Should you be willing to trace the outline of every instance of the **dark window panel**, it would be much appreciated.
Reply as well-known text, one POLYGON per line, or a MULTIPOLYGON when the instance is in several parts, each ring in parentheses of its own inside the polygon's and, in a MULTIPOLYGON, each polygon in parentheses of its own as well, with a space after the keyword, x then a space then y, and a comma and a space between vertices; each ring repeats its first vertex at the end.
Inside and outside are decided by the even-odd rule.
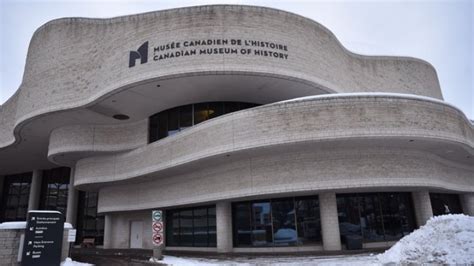
POLYGON ((208 119, 209 119, 208 107, 208 103, 200 103, 198 104, 194 104, 194 125, 198 124, 207 120, 208 119))
POLYGON ((167 111, 168 113, 168 136, 170 136, 176 134, 178 131, 179 133, 179 117, 180 113, 179 106, 178 108, 174 108, 167 111))
POLYGON ((223 103, 221 102, 210 102, 208 106, 208 110, 209 118, 210 119, 220 116, 224 114, 223 105, 223 103))
POLYGON ((26 220, 26 216, 28 204, 29 194, 30 189, 31 185, 32 173, 32 172, 5 176, 4 180, 2 198, 0 209, 0 222, 13 221, 22 221, 26 220))
POLYGON ((459 196, 455 194, 434 193, 430 193, 430 197, 433 213, 433 215, 437 216, 438 215, 451 214, 455 214, 462 213, 462 208, 460 203, 459 196))
POLYGON ((276 246, 292 246, 297 244, 298 238, 295 223, 296 225, 295 207, 293 198, 284 199, 272 200, 271 205, 271 209, 273 228, 273 244, 276 246))
POLYGON ((210 207, 202 207, 182 209, 172 210, 166 210, 166 244, 169 246, 175 246, 216 247, 216 231, 215 226, 216 222, 215 211, 215 207, 208 206, 210 207))
POLYGON ((168 113, 166 112, 162 112, 158 114, 158 138, 160 139, 168 136, 168 113))
POLYGON ((187 105, 185 106, 181 106, 180 109, 179 126, 180 130, 183 130, 184 129, 192 126, 193 116, 193 110, 192 112, 193 106, 191 105, 187 105))
POLYGON ((321 231, 320 217, 319 202, 317 197, 310 198, 295 198, 295 206, 297 221, 298 240, 298 244, 303 245, 319 244, 322 240, 321 231))
POLYGON ((392 241, 397 240, 415 230, 415 224, 413 210, 410 193, 362 193, 358 194, 337 194, 337 204, 341 237, 344 244, 347 237, 361 236, 365 242, 378 241, 392 241))

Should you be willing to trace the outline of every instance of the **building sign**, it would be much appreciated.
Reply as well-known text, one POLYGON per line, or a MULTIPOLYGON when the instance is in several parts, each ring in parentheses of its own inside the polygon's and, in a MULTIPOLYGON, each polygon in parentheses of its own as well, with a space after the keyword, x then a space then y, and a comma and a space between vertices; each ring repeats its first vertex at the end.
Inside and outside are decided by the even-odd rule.
POLYGON ((246 39, 200 39, 192 40, 176 41, 159 44, 150 48, 148 41, 144 42, 137 50, 130 51, 129 56, 129 67, 134 67, 139 59, 141 65, 148 62, 149 49, 152 51, 151 58, 154 61, 171 60, 175 58, 194 56, 225 55, 234 55, 250 57, 261 57, 272 58, 278 60, 288 60, 288 49, 287 45, 271 41, 267 41, 246 39))
POLYGON ((163 236, 164 228, 162 211, 160 210, 153 210, 152 213, 152 239, 153 245, 158 246, 162 245, 163 243, 164 238, 163 236))
POLYGON ((24 266, 60 265, 64 225, 64 217, 59 211, 30 211, 28 214, 27 226, 25 230, 25 236, 23 246, 23 252, 21 265, 24 266))

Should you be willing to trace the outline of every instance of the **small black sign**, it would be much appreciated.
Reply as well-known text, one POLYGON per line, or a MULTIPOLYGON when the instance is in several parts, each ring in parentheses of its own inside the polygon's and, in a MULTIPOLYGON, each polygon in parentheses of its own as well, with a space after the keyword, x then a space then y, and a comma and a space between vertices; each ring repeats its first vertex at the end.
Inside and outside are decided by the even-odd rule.
POLYGON ((60 265, 64 225, 64 217, 59 211, 30 211, 28 214, 27 226, 25 230, 25 235, 23 247, 22 259, 21 266, 51 266, 60 265))

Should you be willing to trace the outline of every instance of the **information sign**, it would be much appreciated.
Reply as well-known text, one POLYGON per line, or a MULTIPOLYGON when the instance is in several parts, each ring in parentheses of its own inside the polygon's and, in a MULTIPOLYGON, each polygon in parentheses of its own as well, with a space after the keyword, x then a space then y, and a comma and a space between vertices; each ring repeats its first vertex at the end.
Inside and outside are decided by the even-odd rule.
POLYGON ((159 246, 163 244, 164 237, 163 234, 164 229, 163 218, 163 214, 161 210, 153 210, 152 213, 152 242, 154 246, 159 246))
POLYGON ((61 253, 63 237, 64 223, 64 217, 59 211, 29 211, 28 214, 27 226, 25 230, 25 236, 23 245, 22 266, 43 266, 60 265, 61 253))
POLYGON ((162 211, 160 210, 156 210, 152 211, 152 219, 154 222, 158 222, 162 221, 162 211))
POLYGON ((75 229, 70 229, 68 232, 68 242, 75 242, 76 238, 76 234, 77 230, 75 229))

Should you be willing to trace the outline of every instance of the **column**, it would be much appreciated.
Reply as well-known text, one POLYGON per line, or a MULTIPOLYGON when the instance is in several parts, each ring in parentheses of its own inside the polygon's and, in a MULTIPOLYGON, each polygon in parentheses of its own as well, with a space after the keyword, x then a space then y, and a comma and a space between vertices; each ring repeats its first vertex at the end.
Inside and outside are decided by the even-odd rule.
POLYGON ((461 203, 463 209, 463 213, 467 215, 474 216, 474 193, 469 193, 467 194, 462 194, 460 195, 461 203))
POLYGON ((107 213, 104 218, 104 240, 103 245, 104 249, 108 249, 112 248, 112 219, 111 214, 107 213))
POLYGON ((231 203, 222 201, 223 202, 217 202, 216 207, 216 223, 217 253, 225 253, 232 252, 233 245, 232 236, 232 216, 231 203))
POLYGON ((70 173, 68 189, 67 209, 66 214, 66 222, 69 223, 75 228, 76 224, 77 209, 78 193, 76 189, 74 187, 74 168, 71 168, 70 173))
POLYGON ((42 170, 34 170, 32 174, 32 179, 29 196, 28 207, 28 211, 34 210, 38 210, 39 206, 42 178, 42 170))
POLYGON ((341 246, 339 226, 336 196, 335 192, 327 192, 325 193, 320 193, 319 196, 320 213, 323 245, 323 249, 327 251, 331 251, 342 250, 341 246))
POLYGON ((412 192, 412 197, 413 201, 416 220, 418 227, 423 226, 433 215, 433 214, 429 193, 430 192, 426 190, 424 191, 418 191, 412 192))

